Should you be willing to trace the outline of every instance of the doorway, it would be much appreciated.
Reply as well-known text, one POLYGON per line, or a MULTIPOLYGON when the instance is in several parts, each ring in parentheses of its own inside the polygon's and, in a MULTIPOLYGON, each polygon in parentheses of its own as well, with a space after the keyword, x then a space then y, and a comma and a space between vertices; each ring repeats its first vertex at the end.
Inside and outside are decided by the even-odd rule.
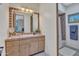
POLYGON ((65 19, 66 21, 65 14, 66 13, 62 13, 58 15, 58 22, 59 30, 58 28, 59 35, 58 33, 59 37, 59 41, 58 39, 59 42, 59 46, 58 49, 62 49, 60 48, 64 47, 66 39, 66 26, 65 19))
POLYGON ((66 40, 66 23, 65 19, 66 21, 65 14, 64 12, 63 14, 59 14, 58 18, 59 16, 60 19, 59 20, 60 24, 59 25, 61 29, 61 38, 62 40, 66 40))
POLYGON ((57 18, 58 24, 57 22, 58 26, 58 43, 57 41, 58 45, 58 55, 61 56, 79 56, 79 36, 78 38, 79 34, 79 29, 78 31, 79 27, 79 22, 77 21, 79 21, 78 17, 79 19, 79 14, 78 16, 79 12, 79 9, 78 11, 79 6, 78 8, 79 4, 70 4, 62 3, 58 3, 58 20, 57 18), (70 17, 71 15, 72 17, 73 18, 70 17), (76 20, 77 18, 78 20, 76 20))

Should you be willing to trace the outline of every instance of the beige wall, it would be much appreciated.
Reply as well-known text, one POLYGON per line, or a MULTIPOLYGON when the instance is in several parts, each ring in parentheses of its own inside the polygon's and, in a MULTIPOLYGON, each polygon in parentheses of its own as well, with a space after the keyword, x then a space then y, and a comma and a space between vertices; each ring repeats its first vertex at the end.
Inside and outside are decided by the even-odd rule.
POLYGON ((40 9, 39 7, 40 11, 40 25, 42 33, 45 34, 46 39, 45 42, 45 51, 48 55, 52 56, 56 56, 57 54, 57 35, 56 37, 57 33, 56 22, 56 4, 55 3, 49 4, 50 3, 46 3, 44 4, 40 4, 40 9))
MULTIPOLYGON (((5 40, 8 36, 8 20, 9 22, 8 17, 9 13, 7 12, 9 11, 8 8, 8 4, 3 4, 1 5, 0 6, 0 46, 4 46, 5 44, 5 40)), ((3 55, 5 55, 5 46, 2 54, 3 55)))
POLYGON ((4 4, 0 5, 0 46, 3 46, 4 40, 5 39, 7 38, 8 28, 8 13, 9 15, 8 10, 8 4, 4 4))

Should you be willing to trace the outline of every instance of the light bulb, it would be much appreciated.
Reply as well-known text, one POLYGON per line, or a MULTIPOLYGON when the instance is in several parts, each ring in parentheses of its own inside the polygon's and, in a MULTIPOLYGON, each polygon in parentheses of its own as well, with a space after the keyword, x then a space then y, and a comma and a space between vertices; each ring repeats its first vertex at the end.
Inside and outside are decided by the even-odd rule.
POLYGON ((26 12, 30 11, 28 10, 30 9, 26 9, 26 12))
POLYGON ((33 10, 28 10, 32 13, 33 13, 33 10))
POLYGON ((20 9, 23 11, 26 9, 22 8, 20 9))

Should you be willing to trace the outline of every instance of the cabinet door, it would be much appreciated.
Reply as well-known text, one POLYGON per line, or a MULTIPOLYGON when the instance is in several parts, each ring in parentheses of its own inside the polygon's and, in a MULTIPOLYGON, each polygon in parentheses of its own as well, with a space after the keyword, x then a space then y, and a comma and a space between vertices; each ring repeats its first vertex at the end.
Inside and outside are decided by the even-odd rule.
POLYGON ((21 40, 20 41, 20 56, 28 56, 29 54, 29 40, 23 39, 21 40))
POLYGON ((34 38, 30 40, 30 55, 31 55, 38 52, 38 39, 35 38, 34 40, 34 38))
POLYGON ((39 38, 38 49, 39 51, 43 51, 45 48, 45 39, 46 38, 43 37, 39 38))
POLYGON ((18 56, 19 54, 19 41, 15 40, 17 41, 14 40, 12 41, 7 41, 6 44, 6 55, 9 56, 18 56))

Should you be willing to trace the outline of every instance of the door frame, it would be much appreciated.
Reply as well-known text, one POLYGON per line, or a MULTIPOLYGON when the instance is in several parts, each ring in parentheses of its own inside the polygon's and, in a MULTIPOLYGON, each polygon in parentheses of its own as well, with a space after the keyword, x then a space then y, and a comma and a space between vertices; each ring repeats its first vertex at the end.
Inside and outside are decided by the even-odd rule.
POLYGON ((58 20, 58 3, 56 3, 56 17, 57 15, 56 19, 57 17, 56 21, 57 33, 57 56, 59 56, 59 47, 58 49, 59 45, 59 34, 58 36, 59 32, 58 29, 59 31, 58 20))
MULTIPOLYGON (((56 3, 56 10, 57 16, 56 14, 57 18, 56 20, 57 26, 57 56, 59 56, 59 28, 58 23, 59 21, 58 16, 59 18, 58 9, 58 3, 56 3)), ((64 34, 66 35, 66 33, 64 34)), ((65 36, 65 37, 66 37, 67 36, 65 36)))

